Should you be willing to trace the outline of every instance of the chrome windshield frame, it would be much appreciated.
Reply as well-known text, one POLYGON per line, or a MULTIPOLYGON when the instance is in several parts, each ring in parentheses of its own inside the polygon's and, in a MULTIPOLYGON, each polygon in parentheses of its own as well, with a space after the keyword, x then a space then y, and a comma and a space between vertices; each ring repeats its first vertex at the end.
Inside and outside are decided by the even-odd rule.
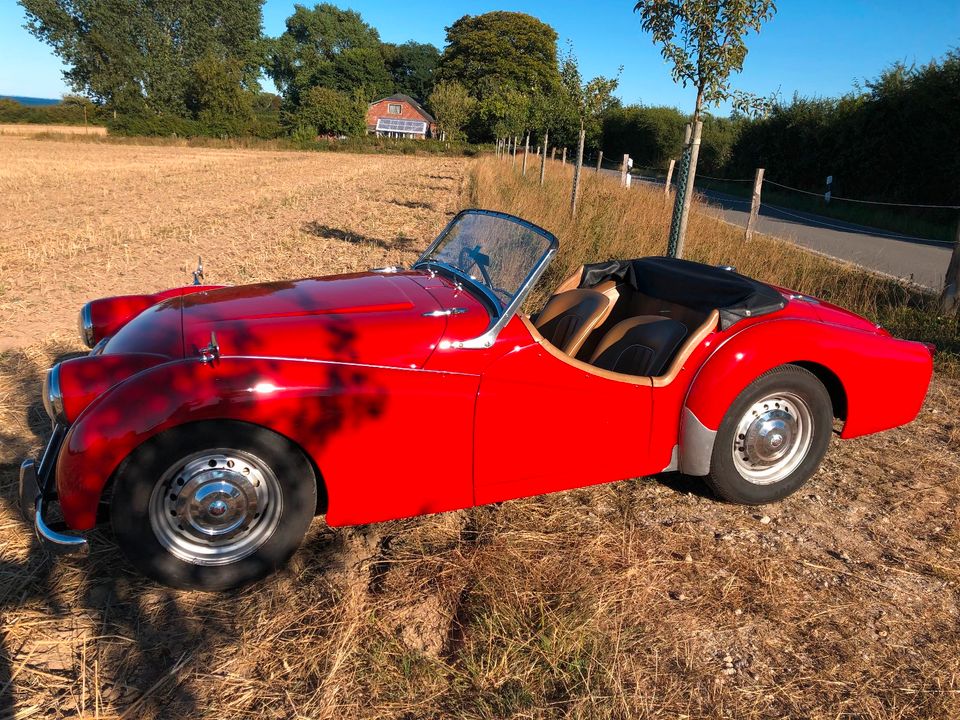
POLYGON ((479 336, 463 341, 454 342, 452 347, 468 349, 481 349, 490 347, 495 341, 500 332, 519 309, 558 251, 559 243, 555 236, 542 228, 518 217, 502 212, 479 209, 464 209, 457 214, 411 267, 414 270, 420 268, 440 268, 474 288, 488 300, 492 302, 494 312, 490 326, 479 336), (487 287, 462 271, 446 263, 441 263, 427 259, 460 219, 466 215, 483 215, 500 218, 517 224, 544 238, 549 246, 530 271, 508 304, 500 310, 502 301, 487 287))

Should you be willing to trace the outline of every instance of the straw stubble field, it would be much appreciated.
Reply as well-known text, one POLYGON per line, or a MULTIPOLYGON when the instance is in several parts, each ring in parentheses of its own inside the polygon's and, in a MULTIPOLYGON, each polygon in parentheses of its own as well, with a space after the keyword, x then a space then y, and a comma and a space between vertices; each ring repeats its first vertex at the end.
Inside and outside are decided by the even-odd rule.
MULTIPOLYGON (((318 520, 289 569, 258 586, 220 597, 163 590, 134 575, 98 530, 90 559, 46 559, 13 507, 17 460, 41 447, 48 429, 37 400, 42 372, 55 357, 77 350, 74 315, 83 300, 103 294, 152 290, 184 282, 202 254, 210 281, 235 283, 408 263, 457 208, 472 203, 515 209, 547 223, 559 213, 489 160, 467 166, 461 160, 106 145, 0 138, 0 614, 0 717, 219 717, 400 718, 951 717, 960 714, 957 521, 960 432, 952 415, 960 393, 953 379, 937 379, 919 420, 905 429, 833 446, 821 472, 804 490, 781 504, 757 510, 717 503, 698 483, 673 476, 636 480, 439 516, 333 531, 318 520)), ((583 226, 563 227, 566 265, 609 254, 650 252, 655 233, 637 234, 638 220, 655 227, 665 211, 655 194, 626 196, 592 179, 583 198, 583 226)), ((869 283, 824 265, 824 286, 870 293, 869 283)), ((691 252, 709 254, 708 238, 724 240, 721 229, 698 218, 691 252)), ((757 266, 769 265, 773 244, 759 246, 757 266)), ((811 284, 812 275, 783 280, 811 284)))

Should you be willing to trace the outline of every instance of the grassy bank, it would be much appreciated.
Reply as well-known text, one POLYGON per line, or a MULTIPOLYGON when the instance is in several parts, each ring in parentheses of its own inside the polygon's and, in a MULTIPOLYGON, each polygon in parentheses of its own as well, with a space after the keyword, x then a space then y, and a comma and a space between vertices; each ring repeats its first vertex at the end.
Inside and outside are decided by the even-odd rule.
MULTIPOLYGON (((540 285, 541 296, 581 263, 665 253, 672 206, 659 189, 642 185, 624 192, 615 179, 588 171, 584 173, 577 219, 571 219, 569 209, 572 168, 551 162, 543 189, 538 184, 536 171, 524 178, 507 163, 490 158, 477 162, 470 194, 474 205, 515 213, 554 232, 560 241, 560 253, 540 285)), ((749 245, 743 242, 743 232, 694 210, 690 218, 684 257, 710 264, 732 265, 744 274, 828 300, 870 318, 901 337, 932 342, 939 346, 938 370, 954 373, 960 372, 960 343, 957 320, 940 317, 935 298, 918 288, 805 250, 789 242, 758 235, 749 245)))

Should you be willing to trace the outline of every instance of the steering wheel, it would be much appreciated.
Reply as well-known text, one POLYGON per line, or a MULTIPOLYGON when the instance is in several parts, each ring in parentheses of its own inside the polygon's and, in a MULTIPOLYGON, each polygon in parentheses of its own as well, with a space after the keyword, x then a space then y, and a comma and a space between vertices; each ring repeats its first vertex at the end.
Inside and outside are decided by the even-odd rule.
POLYGON ((461 249, 459 256, 458 263, 461 270, 465 272, 475 264, 482 277, 483 283, 503 300, 505 305, 512 299, 512 295, 507 289, 496 287, 488 271, 490 261, 489 256, 481 251, 480 245, 477 245, 472 248, 465 247, 461 249))

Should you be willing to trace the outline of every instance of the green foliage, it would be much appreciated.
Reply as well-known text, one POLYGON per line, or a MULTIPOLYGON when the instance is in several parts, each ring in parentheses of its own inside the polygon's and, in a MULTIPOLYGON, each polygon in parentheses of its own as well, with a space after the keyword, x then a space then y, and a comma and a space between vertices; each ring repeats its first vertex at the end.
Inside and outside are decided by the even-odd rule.
POLYGON ((359 13, 351 10, 343 10, 325 2, 310 9, 296 4, 294 12, 286 21, 286 31, 279 37, 269 42, 267 52, 267 71, 291 108, 301 104, 301 96, 311 88, 322 87, 350 94, 361 89, 368 100, 391 93, 393 81, 385 63, 378 32, 364 22, 359 13))
POLYGON ((465 88, 458 82, 440 82, 434 88, 429 97, 429 105, 435 116, 437 121, 438 128, 447 140, 456 141, 462 138, 463 130, 476 106, 476 100, 468 94, 465 88))
POLYGON ((572 116, 573 124, 586 131, 586 145, 595 147, 599 140, 601 126, 600 116, 617 103, 613 95, 619 84, 619 75, 622 70, 622 65, 615 78, 596 77, 585 83, 582 80, 577 59, 571 46, 561 63, 560 71, 561 79, 566 96, 567 117, 572 116))
POLYGON ((197 66, 215 58, 229 67, 228 74, 237 84, 237 91, 256 91, 261 62, 261 0, 224 0, 200 2, 188 0, 170 0, 149 3, 139 0, 18 0, 26 11, 28 31, 50 45, 66 65, 65 78, 73 89, 114 110, 123 113, 175 115, 181 117, 197 117, 203 109, 218 114, 231 114, 232 108, 211 105, 191 108, 191 89, 197 82, 197 66))
POLYGON ((678 109, 669 107, 649 107, 635 105, 611 108, 602 118, 602 148, 610 158, 617 159, 628 152, 637 167, 664 167, 671 158, 678 158, 682 144, 684 126, 688 120, 678 109))
POLYGON ((554 91, 559 83, 556 42, 557 34, 550 26, 531 16, 521 13, 496 11, 477 16, 463 16, 446 29, 447 45, 441 57, 436 80, 458 81, 465 86, 470 95, 483 101, 494 92, 505 92, 508 88, 521 89, 526 93, 537 92, 546 94, 554 91))
POLYGON ((365 121, 366 101, 359 92, 352 97, 342 92, 319 86, 307 89, 300 97, 301 102, 295 111, 289 117, 288 124, 295 128, 294 136, 300 138, 311 129, 314 136, 323 135, 338 137, 344 136, 348 137, 363 135, 366 128, 365 121))
MULTIPOLYGON (((767 117, 745 124, 726 167, 729 177, 748 177, 756 167, 766 167, 768 176, 782 183, 814 191, 823 190, 826 176, 834 175, 833 192, 835 196, 908 203, 960 205, 960 146, 953 140, 960 136, 960 51, 951 51, 943 59, 918 68, 897 64, 852 93, 836 99, 809 99, 796 97, 788 104, 776 105, 767 117)), ((943 224, 952 224, 956 212, 939 211, 943 224)), ((922 210, 916 216, 928 219, 938 216, 938 211, 922 210)))
POLYGON ((422 103, 426 102, 434 87, 434 75, 439 63, 440 53, 436 46, 410 41, 402 45, 384 44, 382 49, 386 65, 393 79, 393 91, 409 95, 422 103))
POLYGON ((84 108, 87 108, 87 119, 90 124, 103 124, 106 118, 101 108, 94 105, 84 98, 78 98, 75 102, 67 99, 73 96, 66 96, 62 103, 51 105, 35 106, 25 105, 11 99, 0 99, 0 123, 58 124, 71 125, 84 125, 84 108))
POLYGON ((716 104, 730 98, 732 94, 729 81, 730 73, 741 72, 747 52, 744 36, 751 30, 759 33, 762 23, 772 18, 777 10, 773 0, 639 0, 633 9, 640 14, 642 28, 652 35, 654 43, 661 46, 661 54, 672 67, 673 80, 684 85, 691 84, 698 90, 694 120, 700 119, 702 107, 716 104))

